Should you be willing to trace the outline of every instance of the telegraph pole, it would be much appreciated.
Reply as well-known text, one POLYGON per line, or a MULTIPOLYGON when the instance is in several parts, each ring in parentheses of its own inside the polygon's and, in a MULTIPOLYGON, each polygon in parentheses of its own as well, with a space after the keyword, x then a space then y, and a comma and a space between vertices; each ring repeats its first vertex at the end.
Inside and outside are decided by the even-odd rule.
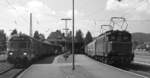
MULTIPOLYGON (((68 21, 72 19, 69 18, 64 18, 60 19, 65 21, 65 28, 64 28, 66 36, 67 38, 67 33, 69 29, 67 28, 68 22, 68 21)), ((65 51, 67 48, 67 41, 65 37, 65 51)))
POLYGON ((74 49, 74 21, 75 23, 74 16, 74 0, 72 0, 72 33, 73 31, 72 38, 72 54, 73 58, 72 65, 72 67, 73 65, 72 70, 75 70, 75 62, 74 49))
POLYGON ((32 13, 30 13, 30 35, 32 38, 32 13))

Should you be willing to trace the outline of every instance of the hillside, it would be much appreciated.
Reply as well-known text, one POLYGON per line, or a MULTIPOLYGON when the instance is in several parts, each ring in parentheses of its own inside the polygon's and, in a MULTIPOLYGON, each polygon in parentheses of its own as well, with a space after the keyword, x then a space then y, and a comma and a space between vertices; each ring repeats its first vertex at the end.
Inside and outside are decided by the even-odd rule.
POLYGON ((132 37, 135 42, 135 40, 138 41, 140 43, 146 42, 150 42, 150 32, 149 34, 147 33, 132 33, 132 37))

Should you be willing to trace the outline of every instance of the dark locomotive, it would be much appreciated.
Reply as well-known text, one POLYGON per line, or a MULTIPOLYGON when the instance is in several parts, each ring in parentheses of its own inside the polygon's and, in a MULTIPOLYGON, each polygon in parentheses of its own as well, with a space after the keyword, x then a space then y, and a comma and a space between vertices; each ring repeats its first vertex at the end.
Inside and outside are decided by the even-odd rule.
POLYGON ((85 47, 85 52, 87 55, 92 57, 98 60, 108 64, 113 64, 126 65, 130 64, 133 60, 134 56, 134 53, 132 51, 132 37, 130 33, 126 31, 113 30, 109 30, 111 31, 108 31, 104 33, 99 36, 85 47))
POLYGON ((9 39, 8 44, 8 52, 7 50, 8 58, 7 57, 8 62, 9 62, 17 66, 19 65, 23 65, 25 66, 29 65, 33 63, 33 61, 37 60, 45 56, 50 55, 60 54, 61 52, 61 47, 60 45, 56 45, 45 42, 39 41, 33 38, 26 35, 20 34, 18 35, 14 35, 9 39))

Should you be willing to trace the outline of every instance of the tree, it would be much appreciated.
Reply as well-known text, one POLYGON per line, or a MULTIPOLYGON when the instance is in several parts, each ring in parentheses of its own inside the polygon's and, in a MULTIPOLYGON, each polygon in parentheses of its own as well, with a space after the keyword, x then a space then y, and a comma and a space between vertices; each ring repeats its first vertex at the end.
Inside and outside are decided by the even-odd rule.
POLYGON ((38 40, 43 41, 45 40, 45 38, 44 34, 40 33, 37 31, 35 31, 34 34, 34 38, 38 40))
POLYGON ((67 40, 70 41, 72 40, 72 31, 69 31, 66 37, 67 40))
POLYGON ((75 40, 78 42, 82 43, 83 41, 83 34, 81 30, 78 30, 76 33, 75 40))
POLYGON ((40 32, 39 37, 42 42, 43 40, 44 42, 45 38, 44 34, 41 34, 40 32))
POLYGON ((36 30, 34 33, 34 38, 38 40, 40 39, 39 34, 38 30, 37 32, 36 30))
POLYGON ((56 32, 51 32, 47 38, 47 40, 51 41, 52 40, 56 40, 54 41, 59 40, 64 40, 64 34, 59 30, 54 31, 56 32))
POLYGON ((6 33, 5 35, 4 30, 0 30, 0 47, 1 45, 0 51, 5 51, 6 49, 6 33))
POLYGON ((17 34, 18 33, 16 29, 14 29, 11 34, 12 35, 17 34))
POLYGON ((83 34, 81 30, 79 30, 76 32, 75 41, 75 46, 74 44, 75 49, 75 53, 83 53, 83 49, 85 49, 83 47, 84 43, 83 38, 83 34))
POLYGON ((59 30, 57 30, 55 31, 50 33, 48 37, 47 36, 47 40, 51 43, 64 45, 63 46, 64 48, 65 44, 65 37, 63 33, 59 30))
POLYGON ((92 41, 93 39, 91 33, 89 31, 87 32, 84 42, 85 40, 85 45, 86 45, 92 41))

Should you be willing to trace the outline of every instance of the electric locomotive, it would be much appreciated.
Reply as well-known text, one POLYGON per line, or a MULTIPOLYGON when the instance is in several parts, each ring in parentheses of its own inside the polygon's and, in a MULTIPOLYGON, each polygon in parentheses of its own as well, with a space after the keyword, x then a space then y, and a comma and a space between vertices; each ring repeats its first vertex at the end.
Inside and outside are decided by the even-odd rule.
POLYGON ((8 44, 7 55, 8 53, 8 59, 7 57, 8 62, 9 62, 17 66, 19 65, 20 66, 27 66, 32 64, 33 62, 34 61, 40 59, 42 57, 49 55, 53 55, 57 53, 60 53, 61 49, 61 46, 60 45, 56 45, 44 42, 39 41, 29 36, 21 34, 17 34, 19 35, 14 35, 9 39, 8 44))
POLYGON ((134 53, 132 51, 132 38, 130 33, 126 31, 115 30, 111 30, 109 31, 108 31, 104 33, 99 36, 85 47, 85 52, 87 55, 92 57, 98 60, 108 64, 116 64, 123 65, 127 64, 126 65, 131 63, 132 62, 134 57, 134 53))

